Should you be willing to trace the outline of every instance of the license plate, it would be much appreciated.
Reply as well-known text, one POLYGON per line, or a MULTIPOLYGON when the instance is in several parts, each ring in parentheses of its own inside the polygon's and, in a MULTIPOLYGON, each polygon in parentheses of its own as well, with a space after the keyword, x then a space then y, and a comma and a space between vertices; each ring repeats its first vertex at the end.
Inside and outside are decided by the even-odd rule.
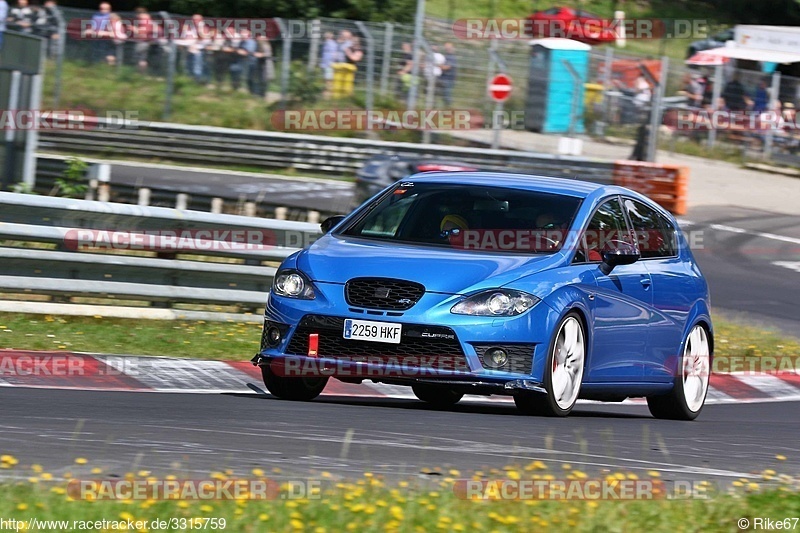
POLYGON ((401 336, 402 324, 346 319, 344 323, 344 327, 343 338, 349 339, 388 343, 399 344, 401 336))

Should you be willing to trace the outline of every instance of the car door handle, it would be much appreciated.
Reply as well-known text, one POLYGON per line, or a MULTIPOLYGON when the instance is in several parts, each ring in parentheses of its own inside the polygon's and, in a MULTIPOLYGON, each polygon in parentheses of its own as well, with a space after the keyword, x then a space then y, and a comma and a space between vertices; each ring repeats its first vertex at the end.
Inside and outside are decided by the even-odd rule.
POLYGON ((644 277, 640 279, 640 282, 645 289, 649 289, 652 283, 651 279, 648 277, 644 277))

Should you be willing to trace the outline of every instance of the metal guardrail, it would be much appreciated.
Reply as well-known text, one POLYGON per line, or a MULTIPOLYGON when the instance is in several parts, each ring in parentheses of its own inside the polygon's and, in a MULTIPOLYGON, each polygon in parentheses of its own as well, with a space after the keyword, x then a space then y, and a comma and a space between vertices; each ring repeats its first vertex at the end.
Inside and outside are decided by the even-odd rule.
MULTIPOLYGON (((320 210, 298 205, 287 206, 280 195, 276 197, 269 194, 254 194, 245 196, 234 191, 220 191, 216 194, 204 194, 196 189, 188 193, 186 210, 214 212, 214 199, 224 201, 221 213, 236 214, 246 214, 246 203, 252 201, 259 215, 266 218, 282 218, 276 214, 280 208, 285 209, 283 220, 315 221, 309 218, 310 214, 321 220, 333 215, 341 214, 341 209, 332 204, 328 210, 320 210)), ((109 183, 109 201, 127 204, 140 204, 140 190, 146 187, 149 191, 147 204, 156 207, 175 207, 178 202, 178 195, 184 192, 180 186, 162 186, 122 183, 117 180, 112 168, 109 183)), ((68 166, 68 156, 48 154, 36 154, 36 184, 32 192, 49 196, 55 188, 58 179, 63 178, 68 166)), ((88 158, 83 160, 91 166, 105 161, 88 158)), ((91 200, 98 197, 86 197, 91 200)), ((92 172, 87 171, 87 178, 92 172)), ((219 174, 225 174, 223 169, 219 174)))
POLYGON ((258 131, 164 123, 147 123, 127 122, 123 128, 119 122, 108 122, 102 119, 85 119, 86 128, 40 132, 40 148, 47 151, 121 158, 154 158, 203 166, 225 165, 273 169, 290 169, 318 174, 353 175, 368 160, 376 155, 389 154, 416 157, 427 156, 464 162, 485 170, 509 170, 561 177, 580 177, 587 180, 610 183, 614 163, 588 158, 528 153, 519 151, 368 140, 288 133, 258 131))
POLYGON ((60 301, 75 297, 146 302, 165 308, 177 303, 235 306, 255 311, 264 305, 277 262, 314 240, 319 233, 319 227, 315 224, 171 209, 0 192, 0 292, 17 295, 50 295, 60 301), (128 240, 138 235, 175 236, 189 240, 190 246, 181 246, 181 240, 172 240, 173 247, 127 246, 133 250, 119 251, 129 240, 120 245, 119 235, 128 240), (45 249, 42 244, 57 245, 45 249))

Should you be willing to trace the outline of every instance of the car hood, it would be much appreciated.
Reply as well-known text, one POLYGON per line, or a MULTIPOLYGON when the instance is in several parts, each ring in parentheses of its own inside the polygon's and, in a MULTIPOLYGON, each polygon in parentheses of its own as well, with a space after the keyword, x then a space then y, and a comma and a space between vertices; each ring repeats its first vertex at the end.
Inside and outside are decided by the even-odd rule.
POLYGON ((563 262, 562 254, 528 255, 458 251, 433 247, 383 243, 369 240, 326 235, 312 245, 295 256, 295 266, 316 282, 343 283, 355 277, 383 277, 415 281, 425 286, 427 291, 451 294, 464 294, 478 290, 499 287, 531 274, 554 267, 563 262))

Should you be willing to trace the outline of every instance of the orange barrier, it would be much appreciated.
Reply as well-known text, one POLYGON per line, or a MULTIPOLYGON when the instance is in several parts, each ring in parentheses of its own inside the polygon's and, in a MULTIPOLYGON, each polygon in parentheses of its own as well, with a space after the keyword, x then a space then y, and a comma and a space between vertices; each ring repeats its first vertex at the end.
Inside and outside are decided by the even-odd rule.
POLYGON ((649 197, 674 214, 679 215, 685 215, 687 207, 686 203, 687 199, 689 170, 684 166, 659 164, 646 162, 630 161, 618 161, 614 162, 613 179, 614 184, 634 190, 649 197))

